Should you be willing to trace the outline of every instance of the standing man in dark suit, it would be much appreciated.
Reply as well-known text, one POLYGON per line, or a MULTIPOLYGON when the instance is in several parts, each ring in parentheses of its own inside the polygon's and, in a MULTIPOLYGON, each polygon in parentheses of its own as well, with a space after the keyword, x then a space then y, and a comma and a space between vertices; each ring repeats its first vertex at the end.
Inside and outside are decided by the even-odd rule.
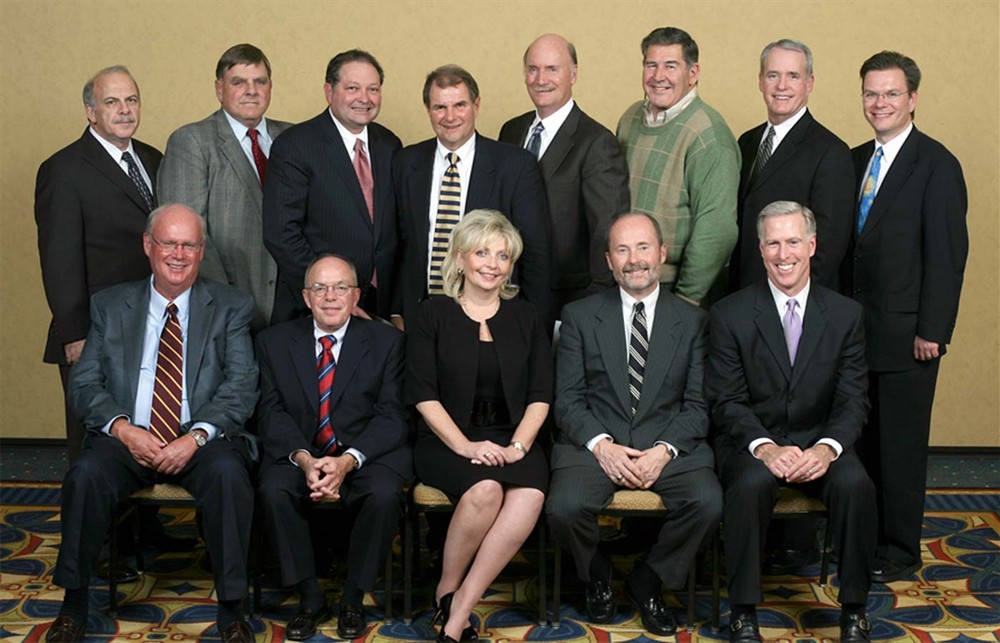
POLYGON ((871 403, 868 426, 859 450, 879 492, 879 544, 871 578, 879 582, 890 582, 911 575, 921 567, 920 537, 922 524, 931 412, 940 360, 950 342, 957 315, 968 249, 968 234, 966 226, 967 192, 960 163, 942 144, 917 130, 913 124, 921 72, 914 60, 896 52, 883 51, 866 60, 860 69, 864 112, 876 138, 852 150, 859 196, 853 247, 844 263, 846 292, 864 306, 871 403))
POLYGON ((436 137, 405 148, 397 157, 393 169, 403 256, 397 297, 393 305, 394 322, 402 329, 404 320, 416 316, 419 303, 428 296, 444 294, 441 272, 450 232, 465 212, 480 208, 498 210, 512 221, 522 236, 524 247, 515 278, 525 296, 544 317, 548 314, 551 282, 550 233, 545 190, 536 161, 527 151, 480 136, 474 129, 480 101, 478 84, 469 72, 456 65, 444 65, 428 74, 423 89, 423 99, 436 137))
MULTIPOLYGON (((119 65, 101 70, 83 86, 83 101, 89 125, 80 138, 45 161, 38 170, 35 195, 35 210, 43 285, 52 316, 43 361, 58 364, 65 394, 70 367, 79 359, 90 327, 90 297, 108 286, 148 277, 150 270, 140 242, 148 215, 155 205, 155 179, 162 155, 158 150, 132 138, 140 124, 140 90, 126 67, 119 65)), ((78 457, 86 430, 66 402, 67 444, 70 464, 78 457)))
POLYGON ((380 111, 384 73, 376 58, 366 51, 355 49, 334 55, 327 67, 324 89, 329 108, 312 119, 288 129, 272 146, 263 198, 263 243, 276 261, 279 270, 272 320, 273 324, 308 314, 300 293, 308 264, 320 254, 337 253, 349 259, 357 268, 362 295, 357 313, 389 317, 397 239, 395 205, 391 176, 393 155, 402 147, 399 138, 389 130, 373 122, 380 111))
POLYGON ((646 214, 627 214, 616 218, 609 231, 607 261, 619 286, 568 305, 564 311, 556 359, 556 422, 559 428, 552 454, 552 475, 546 509, 554 535, 572 552, 579 578, 586 586, 587 616, 592 623, 607 623, 615 616, 610 557, 600 549, 597 517, 618 490, 649 489, 659 494, 668 510, 657 540, 644 560, 638 561, 625 582, 625 595, 638 608, 644 628, 653 635, 670 636, 676 629, 675 618, 662 602, 662 584, 675 591, 684 586, 691 562, 705 536, 718 525, 722 508, 721 488, 714 471, 712 451, 706 441, 709 422, 702 389, 707 335, 705 313, 661 287, 660 273, 667 251, 656 219, 646 214))
POLYGON ((525 148, 538 159, 545 186, 550 216, 553 267, 549 319, 556 320, 565 304, 611 286, 614 282, 604 256, 607 229, 613 216, 629 211, 629 198, 627 169, 617 140, 609 130, 585 114, 573 100, 572 90, 577 78, 577 54, 574 46, 559 35, 547 34, 536 39, 524 53, 525 86, 536 109, 507 121, 500 131, 499 140, 525 148))
POLYGON ((161 201, 183 203, 206 219, 207 239, 202 275, 236 287, 254 298, 256 306, 252 329, 257 332, 268 325, 273 307, 277 268, 273 259, 264 247, 262 236, 262 189, 272 142, 291 124, 264 118, 270 102, 272 86, 270 63, 262 51, 251 44, 238 44, 226 50, 217 62, 215 90, 222 108, 203 120, 183 126, 170 136, 158 178, 158 193, 161 201))
POLYGON ((223 642, 252 642, 253 635, 241 613, 247 590, 246 558, 249 547, 253 500, 251 443, 242 429, 257 400, 257 368, 248 331, 253 312, 253 299, 228 286, 197 278, 204 251, 204 223, 200 216, 181 205, 171 204, 151 212, 143 242, 153 278, 118 285, 95 295, 91 305, 92 324, 82 356, 71 372, 69 400, 89 431, 81 455, 63 480, 61 513, 62 539, 53 581, 67 590, 59 615, 45 637, 50 643, 82 640, 88 613, 88 586, 99 551, 117 505, 135 491, 161 481, 183 485, 193 496, 203 519, 203 532, 214 571, 218 605, 217 625, 223 642))
POLYGON ((286 626, 286 637, 296 641, 310 638, 329 612, 317 582, 308 518, 311 504, 324 499, 338 499, 357 514, 350 537, 347 580, 341 596, 337 633, 340 639, 354 639, 364 635, 366 623, 362 605, 363 591, 373 590, 380 561, 387 555, 404 509, 403 485, 413 476, 408 419, 401 398, 404 358, 402 333, 389 326, 351 315, 359 299, 356 271, 345 259, 327 255, 311 263, 301 294, 313 317, 295 320, 270 328, 257 339, 262 381, 260 434, 265 447, 259 486, 260 500, 270 540, 280 559, 283 586, 298 585, 301 599, 298 615, 286 626))
POLYGON ((767 45, 762 51, 760 61, 759 87, 767 107, 767 121, 741 135, 738 142, 742 157, 738 205, 739 240, 730 261, 729 290, 734 292, 762 280, 765 275, 758 249, 757 215, 769 203, 780 200, 795 201, 813 210, 817 223, 818 244, 811 268, 811 280, 829 288, 837 290, 840 265, 849 243, 854 199, 853 174, 849 148, 844 142, 814 119, 806 105, 814 84, 812 51, 805 44, 794 40, 782 39, 767 45))
POLYGON ((834 548, 839 554, 840 641, 853 643, 869 640, 870 628, 864 613, 875 543, 875 488, 852 446, 860 438, 868 409, 862 309, 858 304, 811 280, 811 261, 817 248, 816 220, 810 209, 792 201, 777 201, 763 208, 757 219, 759 250, 768 277, 718 302, 711 310, 711 341, 705 380, 712 418, 719 432, 715 445, 725 497, 723 528, 731 609, 729 641, 762 641, 754 609, 762 599, 760 579, 765 536, 781 486, 791 485, 822 499, 828 508, 834 548))

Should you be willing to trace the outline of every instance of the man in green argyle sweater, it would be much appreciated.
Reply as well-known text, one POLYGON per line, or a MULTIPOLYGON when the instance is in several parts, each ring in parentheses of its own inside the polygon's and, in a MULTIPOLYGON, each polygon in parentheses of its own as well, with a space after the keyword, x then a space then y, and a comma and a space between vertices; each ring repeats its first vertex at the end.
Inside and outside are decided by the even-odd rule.
POLYGON ((618 122, 617 133, 629 168, 632 211, 649 214, 660 222, 668 249, 667 259, 661 274, 661 283, 679 296, 706 307, 725 292, 723 284, 716 284, 737 242, 737 192, 739 183, 740 153, 734 136, 721 115, 698 97, 696 88, 699 74, 697 43, 685 31, 671 26, 654 29, 643 41, 643 86, 646 98, 630 106, 618 122))

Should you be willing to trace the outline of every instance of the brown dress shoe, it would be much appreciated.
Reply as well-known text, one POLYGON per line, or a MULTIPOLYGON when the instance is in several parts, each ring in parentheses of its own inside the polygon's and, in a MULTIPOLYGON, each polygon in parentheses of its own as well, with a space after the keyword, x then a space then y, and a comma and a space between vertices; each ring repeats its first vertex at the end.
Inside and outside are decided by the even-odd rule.
POLYGON ((54 621, 47 632, 45 640, 48 643, 74 643, 83 639, 85 631, 85 622, 80 623, 68 616, 60 615, 54 621))
POLYGON ((221 641, 224 643, 254 643, 254 635, 248 623, 244 620, 234 622, 225 629, 221 634, 221 641))

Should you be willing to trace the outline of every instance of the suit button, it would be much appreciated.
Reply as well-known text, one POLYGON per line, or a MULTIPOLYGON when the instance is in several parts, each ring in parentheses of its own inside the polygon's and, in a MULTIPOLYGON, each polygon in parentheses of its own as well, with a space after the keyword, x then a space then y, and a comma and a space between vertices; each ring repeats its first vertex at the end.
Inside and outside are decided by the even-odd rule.
POLYGON ((853 291, 855 295, 861 294, 862 290, 861 288, 857 288, 853 291))

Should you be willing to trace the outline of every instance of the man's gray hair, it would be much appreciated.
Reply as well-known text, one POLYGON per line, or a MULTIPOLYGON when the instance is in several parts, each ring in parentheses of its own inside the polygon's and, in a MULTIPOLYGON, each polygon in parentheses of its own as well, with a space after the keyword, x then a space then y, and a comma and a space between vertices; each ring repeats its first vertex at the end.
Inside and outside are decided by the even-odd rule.
POLYGON ((794 201, 776 201, 769 204, 762 209, 757 218, 757 231, 759 240, 763 242, 764 232, 764 223, 767 218, 775 216, 786 216, 801 213, 805 219, 807 236, 812 237, 816 236, 817 231, 816 220, 813 213, 809 208, 794 201))
POLYGON ((122 73, 129 76, 136 88, 137 95, 139 92, 139 87, 129 70, 125 65, 114 65, 101 70, 88 80, 84 86, 82 94, 84 105, 96 110, 96 104, 94 96, 94 85, 96 80, 106 75, 117 73, 122 73))
POLYGON ((806 59, 806 74, 807 78, 813 76, 813 56, 810 48, 803 42, 791 39, 781 39, 765 46, 761 53, 760 60, 760 75, 763 75, 765 71, 766 58, 771 51, 776 48, 803 53, 806 59))

